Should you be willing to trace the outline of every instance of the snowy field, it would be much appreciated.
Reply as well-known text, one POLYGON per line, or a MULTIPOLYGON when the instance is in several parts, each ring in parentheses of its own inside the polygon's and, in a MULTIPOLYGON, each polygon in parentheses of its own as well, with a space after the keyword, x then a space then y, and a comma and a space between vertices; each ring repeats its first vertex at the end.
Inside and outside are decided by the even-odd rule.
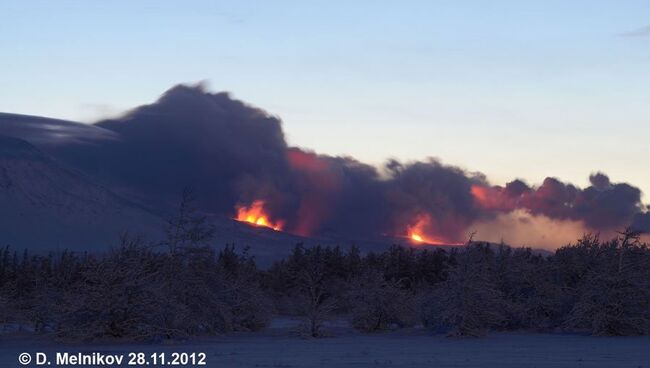
POLYGON ((641 368, 650 367, 650 337, 605 338, 574 335, 514 333, 493 333, 487 338, 458 340, 432 334, 422 329, 411 329, 372 335, 360 334, 341 326, 331 326, 332 337, 320 339, 303 339, 295 335, 292 324, 280 319, 272 327, 261 333, 241 334, 169 344, 63 344, 17 335, 5 335, 0 337, 0 367, 18 367, 18 353, 42 351, 52 355, 56 352, 96 352, 111 353, 144 352, 148 354, 155 352, 206 352, 207 367, 457 367, 600 367, 607 368, 620 367, 641 368))

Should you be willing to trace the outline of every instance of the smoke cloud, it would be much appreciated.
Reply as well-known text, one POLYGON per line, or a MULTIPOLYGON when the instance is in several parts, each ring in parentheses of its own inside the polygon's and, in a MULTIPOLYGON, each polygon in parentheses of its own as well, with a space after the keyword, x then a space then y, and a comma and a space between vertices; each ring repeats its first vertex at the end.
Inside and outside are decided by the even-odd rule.
POLYGON ((74 144, 56 147, 54 155, 111 185, 151 203, 174 203, 184 187, 192 187, 204 209, 222 214, 230 213, 238 201, 251 201, 257 198, 279 198, 290 182, 291 171, 286 157, 287 147, 279 120, 260 110, 233 99, 226 93, 207 93, 201 85, 193 87, 180 85, 169 90, 155 103, 139 107, 118 118, 97 122, 95 126, 115 133, 120 139, 104 141, 91 146, 74 144))
POLYGON ((169 90, 154 103, 138 107, 120 117, 98 122, 86 130, 69 125, 65 140, 58 140, 44 128, 33 127, 19 131, 6 124, 0 127, 0 134, 12 129, 13 134, 44 148, 55 157, 111 187, 158 207, 175 202, 183 188, 189 186, 193 188, 203 210, 232 217, 238 208, 261 200, 271 220, 282 220, 287 231, 302 235, 329 234, 371 238, 379 236, 407 236, 408 229, 417 226, 428 238, 443 242, 465 241, 470 230, 479 230, 478 237, 511 239, 515 242, 542 245, 559 242, 563 234, 572 237, 584 231, 609 231, 631 225, 641 230, 650 231, 650 215, 641 202, 641 190, 629 184, 612 182, 603 172, 590 175, 590 186, 583 188, 549 177, 536 187, 516 179, 503 186, 491 185, 483 175, 444 164, 434 158, 411 162, 388 161, 381 167, 369 166, 353 158, 323 155, 301 148, 287 146, 280 119, 260 109, 234 99, 227 93, 209 93, 203 85, 192 86, 178 85, 169 90), (92 144, 84 137, 92 135, 92 144))
POLYGON ((637 188, 625 183, 611 183, 609 177, 602 173, 595 173, 590 176, 590 186, 582 189, 554 178, 546 178, 539 187, 533 188, 518 180, 507 184, 504 188, 496 186, 492 187, 477 187, 473 189, 477 200, 484 208, 499 212, 510 212, 516 209, 524 209, 534 215, 542 215, 555 220, 564 220, 581 221, 587 228, 596 231, 617 229, 641 221, 636 219, 645 215, 641 200, 641 191, 637 188))

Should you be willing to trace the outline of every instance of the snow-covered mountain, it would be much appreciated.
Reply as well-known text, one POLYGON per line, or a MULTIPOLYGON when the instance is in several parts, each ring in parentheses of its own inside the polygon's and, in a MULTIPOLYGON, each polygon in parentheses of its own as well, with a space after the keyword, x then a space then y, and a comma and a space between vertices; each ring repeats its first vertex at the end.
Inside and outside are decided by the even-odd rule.
POLYGON ((161 221, 158 216, 115 194, 108 189, 94 183, 82 175, 64 167, 43 152, 24 140, 0 135, 0 244, 20 248, 24 247, 37 250, 73 249, 78 250, 103 250, 115 244, 120 233, 126 231, 156 237, 160 232, 161 221))
MULTIPOLYGON (((92 148, 109 141, 117 142, 123 139, 120 134, 95 125, 24 115, 0 113, 0 246, 9 245, 16 248, 28 248, 39 252, 66 249, 81 251, 104 251, 117 243, 120 233, 127 231, 141 235, 150 241, 157 241, 162 235, 163 218, 171 214, 176 201, 142 201, 149 194, 127 190, 113 180, 105 180, 112 170, 125 163, 123 158, 102 159, 92 158, 92 148), (72 160, 59 148, 67 146, 79 149, 72 160)), ((273 261, 288 256, 296 244, 301 243, 307 248, 315 245, 349 247, 356 244, 363 252, 384 250, 394 244, 428 247, 424 244, 414 243, 408 239, 381 236, 371 239, 354 239, 333 234, 326 237, 304 237, 236 221, 229 218, 227 212, 210 216, 210 223, 216 227, 215 247, 222 247, 227 244, 235 244, 239 250, 248 248, 262 266, 269 266, 273 261)), ((145 176, 150 175, 147 170, 140 170, 134 175, 145 176)), ((161 157, 156 165, 164 166, 168 162, 161 157)))
MULTIPOLYGON (((0 244, 42 252, 67 249, 78 251, 104 251, 117 243, 119 235, 126 231, 144 236, 149 241, 159 240, 162 235, 162 217, 119 195, 79 173, 66 167, 24 140, 0 135, 0 244)), ((303 244, 306 248, 317 245, 330 246, 339 246, 344 250, 354 245, 364 252, 385 250, 393 244, 413 245, 408 239, 384 237, 375 239, 352 239, 337 237, 304 237, 253 225, 214 215, 209 217, 210 224, 215 226, 216 233, 215 246, 219 248, 227 244, 235 244, 240 251, 247 248, 262 267, 267 267, 274 261, 288 256, 296 244, 303 244)), ((448 249, 453 246, 437 246, 448 249)), ((417 247, 428 247, 422 243, 417 247)))
POLYGON ((103 140, 113 140, 117 139, 117 134, 109 130, 94 125, 58 119, 27 115, 7 113, 0 112, 0 135, 22 139, 26 140, 37 147, 42 149, 48 147, 72 143, 91 143, 103 140))

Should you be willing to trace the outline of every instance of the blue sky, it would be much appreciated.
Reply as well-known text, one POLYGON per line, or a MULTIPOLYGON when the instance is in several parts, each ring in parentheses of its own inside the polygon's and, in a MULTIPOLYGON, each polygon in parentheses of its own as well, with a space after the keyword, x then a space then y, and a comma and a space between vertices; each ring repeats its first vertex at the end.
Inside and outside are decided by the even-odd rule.
POLYGON ((282 118, 289 142, 325 153, 352 155, 366 162, 380 163, 386 158, 419 159, 432 155, 470 170, 483 171, 497 185, 519 176, 533 184, 550 175, 585 186, 589 173, 601 169, 615 181, 627 181, 650 193, 650 147, 650 1, 204 1, 2 1, 0 5, 0 111, 49 116, 89 122, 153 100, 175 83, 207 81, 213 91, 225 90, 282 118))

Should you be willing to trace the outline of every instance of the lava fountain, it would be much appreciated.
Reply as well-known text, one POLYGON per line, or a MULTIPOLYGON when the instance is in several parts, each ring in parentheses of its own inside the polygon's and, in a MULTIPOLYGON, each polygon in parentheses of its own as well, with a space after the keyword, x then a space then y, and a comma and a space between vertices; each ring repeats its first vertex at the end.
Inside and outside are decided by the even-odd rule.
POLYGON ((442 238, 435 236, 431 235, 427 229, 431 229, 431 217, 428 215, 418 215, 411 225, 407 226, 407 237, 411 240, 416 243, 430 244, 437 245, 448 245, 452 243, 446 241, 442 238))
POLYGON ((238 206, 236 220, 238 221, 245 222, 259 226, 270 228, 277 231, 283 230, 283 222, 281 221, 272 222, 269 216, 264 210, 265 202, 261 200, 257 200, 248 206, 238 206))

